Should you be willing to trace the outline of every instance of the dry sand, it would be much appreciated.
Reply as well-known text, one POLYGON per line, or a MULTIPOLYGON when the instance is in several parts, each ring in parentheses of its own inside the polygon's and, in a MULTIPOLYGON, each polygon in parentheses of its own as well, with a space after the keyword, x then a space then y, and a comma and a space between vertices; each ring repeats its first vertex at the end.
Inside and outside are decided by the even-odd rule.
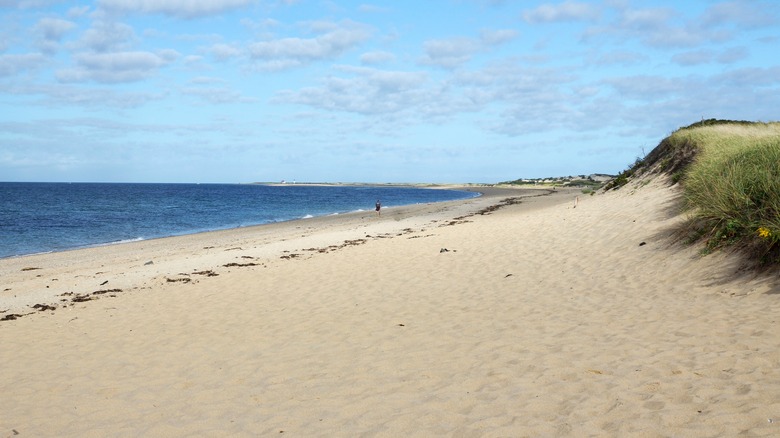
POLYGON ((0 318, 17 313, 23 317, 0 322, 0 437, 273 436, 647 436, 780 436, 780 280, 776 274, 758 276, 740 271, 738 259, 725 253, 699 257, 697 249, 675 243, 670 231, 682 220, 675 207, 678 192, 657 180, 641 188, 632 187, 593 197, 566 190, 491 209, 509 196, 539 195, 545 192, 501 192, 468 201, 384 210, 379 219, 371 212, 21 258, 0 260, 0 318), (33 310, 33 304, 57 305, 56 310, 33 310))

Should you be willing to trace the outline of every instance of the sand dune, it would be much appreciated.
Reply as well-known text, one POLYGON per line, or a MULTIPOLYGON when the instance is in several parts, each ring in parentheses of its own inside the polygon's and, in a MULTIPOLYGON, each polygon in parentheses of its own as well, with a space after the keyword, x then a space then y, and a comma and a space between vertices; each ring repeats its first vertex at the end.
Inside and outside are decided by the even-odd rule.
POLYGON ((568 190, 504 203, 506 198, 537 195, 544 192, 501 192, 473 200, 387 210, 380 218, 367 213, 0 261, 1 288, 0 315, 25 314, 18 319, 0 322, 0 436, 4 436, 455 436, 777 436, 780 432, 780 354, 776 329, 780 306, 779 277, 740 272, 738 259, 723 253, 701 257, 696 249, 676 244, 670 233, 681 219, 675 207, 678 192, 659 181, 594 197, 568 190), (29 307, 40 303, 57 304, 57 310, 37 311, 29 307))

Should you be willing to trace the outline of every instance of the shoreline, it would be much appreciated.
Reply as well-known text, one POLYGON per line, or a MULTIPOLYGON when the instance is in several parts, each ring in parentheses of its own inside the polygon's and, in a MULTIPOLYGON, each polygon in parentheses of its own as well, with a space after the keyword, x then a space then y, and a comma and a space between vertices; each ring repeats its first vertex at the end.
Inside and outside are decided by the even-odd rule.
MULTIPOLYGON (((5 255, 0 256, 0 260, 71 251, 76 250, 124 244, 130 242, 151 240, 164 238, 185 236, 189 235, 259 226, 329 216, 336 216, 367 211, 369 209, 357 209, 353 210, 332 211, 326 213, 306 214, 302 216, 288 217, 264 222, 241 225, 227 225, 222 227, 182 230, 172 234, 167 234, 140 236, 134 236, 121 239, 92 243, 87 243, 69 247, 31 252, 5 255)), ((472 185, 441 185, 437 187, 421 185, 395 184, 384 186, 391 187, 421 189, 425 188, 447 190, 468 193, 476 193, 478 197, 482 191, 474 190, 472 185)), ((308 186, 355 187, 384 187, 378 184, 369 185, 365 184, 345 184, 341 183, 325 184, 302 183, 297 185, 304 187, 308 186)), ((251 184, 214 184, 217 185, 249 185, 286 186, 284 184, 249 183, 251 184)), ((383 206, 383 208, 391 208, 404 207, 404 205, 396 206, 383 206)), ((189 183, 188 185, 201 185, 199 184, 189 183)), ((104 183, 93 183, 99 185, 104 183)), ((157 183, 148 183, 154 185, 157 183)))
MULTIPOLYGON (((448 188, 479 193, 477 197, 459 200, 401 206, 383 209, 383 215, 378 218, 369 210, 299 219, 180 235, 95 245, 58 251, 0 258, 0 278, 4 279, 0 297, 0 319, 9 314, 33 315, 32 306, 59 306, 62 294, 72 293, 76 295, 110 289, 115 286, 123 291, 141 289, 160 278, 171 278, 186 270, 179 264, 184 251, 188 258, 202 259, 203 270, 211 270, 230 262, 216 253, 220 251, 246 252, 242 246, 250 246, 265 257, 293 249, 275 249, 279 247, 294 247, 289 243, 309 239, 328 239, 327 232, 343 229, 357 238, 359 228, 380 226, 384 233, 399 232, 397 224, 411 220, 413 227, 426 220, 444 220, 450 210, 462 215, 496 202, 503 197, 534 197, 543 194, 553 194, 551 190, 452 186, 448 188), (100 282, 79 280, 74 278, 86 279, 100 276, 100 282), (63 281, 70 276, 73 280, 63 281)), ((241 257, 232 254, 227 257, 241 257)))

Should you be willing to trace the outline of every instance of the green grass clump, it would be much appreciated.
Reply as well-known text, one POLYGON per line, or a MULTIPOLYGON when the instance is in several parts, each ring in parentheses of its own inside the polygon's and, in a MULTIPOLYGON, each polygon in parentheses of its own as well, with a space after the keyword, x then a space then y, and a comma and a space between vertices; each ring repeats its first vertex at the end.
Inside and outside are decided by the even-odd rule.
POLYGON ((688 168, 698 153, 700 144, 708 139, 702 138, 702 128, 714 127, 715 131, 721 130, 725 127, 749 127, 757 124, 753 122, 724 120, 714 119, 706 119, 680 129, 660 142, 660 144, 644 157, 636 159, 634 163, 607 184, 604 190, 616 190, 622 187, 636 177, 651 174, 670 174, 670 182, 674 184, 682 182, 688 168))
POLYGON ((682 176, 684 197, 687 209, 691 212, 694 220, 693 234, 706 239, 708 251, 730 245, 740 245, 760 262, 774 264, 780 263, 780 123, 761 123, 731 122, 727 123, 702 123, 678 130, 667 139, 670 145, 686 145, 696 150, 695 158, 682 176))

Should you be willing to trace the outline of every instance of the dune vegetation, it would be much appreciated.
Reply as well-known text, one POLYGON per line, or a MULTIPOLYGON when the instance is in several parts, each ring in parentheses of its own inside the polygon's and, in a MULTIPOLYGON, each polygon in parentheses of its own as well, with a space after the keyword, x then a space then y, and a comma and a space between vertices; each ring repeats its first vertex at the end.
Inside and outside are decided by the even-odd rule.
POLYGON ((725 246, 743 250, 754 261, 762 265, 780 265, 780 122, 767 123, 715 120, 702 121, 677 130, 661 142, 658 147, 615 179, 609 188, 618 188, 633 176, 651 172, 669 173, 672 183, 681 182, 685 209, 690 215, 687 232, 689 242, 704 241, 706 245, 705 253, 725 246))

